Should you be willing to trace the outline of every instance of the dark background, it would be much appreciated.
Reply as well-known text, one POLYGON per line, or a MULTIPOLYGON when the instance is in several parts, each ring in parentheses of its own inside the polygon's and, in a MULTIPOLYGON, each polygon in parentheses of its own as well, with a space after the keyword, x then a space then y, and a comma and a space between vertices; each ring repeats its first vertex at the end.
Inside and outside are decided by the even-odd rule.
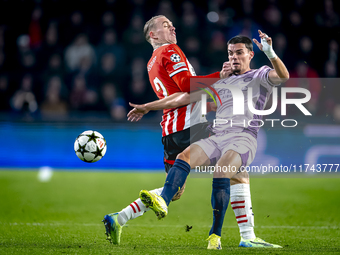
MULTIPOLYGON (((340 123, 340 88, 336 81, 323 83, 321 77, 335 78, 339 76, 339 40, 340 36, 339 1, 329 0, 308 1, 304 0, 253 0, 233 1, 213 0, 200 3, 189 1, 107 0, 91 1, 86 0, 20 1, 0 1, 0 111, 1 120, 22 121, 69 121, 80 120, 91 121, 126 122, 126 114, 130 109, 128 102, 143 103, 156 99, 148 80, 146 65, 152 53, 152 46, 145 41, 143 34, 143 25, 154 15, 163 14, 171 20, 176 28, 178 44, 186 54, 198 75, 208 74, 220 70, 223 62, 227 60, 226 43, 233 36, 241 34, 258 39, 258 28, 273 38, 275 52, 283 60, 290 72, 292 78, 306 77, 315 78, 314 82, 306 85, 295 83, 288 86, 304 86, 312 92, 312 98, 307 107, 320 122, 340 123)), ((256 55, 252 64, 253 69, 270 63, 263 53, 254 45, 256 55)), ((153 112, 146 117, 149 121, 159 121, 162 114, 153 112)))

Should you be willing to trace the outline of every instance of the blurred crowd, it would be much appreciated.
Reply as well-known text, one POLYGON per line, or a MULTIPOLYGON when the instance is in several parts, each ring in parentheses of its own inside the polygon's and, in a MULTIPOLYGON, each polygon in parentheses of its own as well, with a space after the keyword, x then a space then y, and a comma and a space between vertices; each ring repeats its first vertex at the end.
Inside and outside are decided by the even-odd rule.
MULTIPOLYGON (((273 48, 289 69, 292 78, 313 78, 313 83, 302 80, 293 80, 286 86, 298 86, 310 89, 312 96, 307 108, 316 116, 331 116, 332 121, 340 122, 340 86, 335 79, 339 74, 339 56, 340 2, 333 0, 318 0, 313 2, 305 0, 253 0, 231 1, 223 0, 195 1, 104 0, 92 1, 88 0, 18 1, 2 1, 0 3, 0 111, 24 119, 65 119, 84 114, 109 118, 113 121, 125 120, 130 107, 127 102, 142 103, 156 99, 148 79, 146 65, 152 53, 152 47, 144 40, 143 29, 145 22, 155 15, 162 14, 168 17, 176 28, 178 45, 182 48, 198 75, 203 75, 220 70, 223 62, 227 60, 226 43, 233 36, 241 34, 258 39, 258 28, 273 38, 273 48)), ((253 69, 270 63, 254 44, 255 56, 252 65, 253 69)), ((155 113, 150 117, 160 116, 155 113)))

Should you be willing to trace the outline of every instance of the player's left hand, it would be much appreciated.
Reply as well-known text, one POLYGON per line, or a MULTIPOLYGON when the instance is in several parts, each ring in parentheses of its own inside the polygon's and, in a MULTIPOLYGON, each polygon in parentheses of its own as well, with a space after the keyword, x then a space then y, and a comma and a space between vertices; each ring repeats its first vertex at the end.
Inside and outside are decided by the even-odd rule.
MULTIPOLYGON (((260 40, 265 42, 270 46, 272 46, 272 38, 267 35, 267 34, 261 32, 263 31, 259 30, 258 30, 260 38, 262 39, 260 40)), ((265 51, 268 49, 264 48, 264 45, 260 43, 254 38, 253 40, 254 42, 258 47, 261 51, 265 51)))

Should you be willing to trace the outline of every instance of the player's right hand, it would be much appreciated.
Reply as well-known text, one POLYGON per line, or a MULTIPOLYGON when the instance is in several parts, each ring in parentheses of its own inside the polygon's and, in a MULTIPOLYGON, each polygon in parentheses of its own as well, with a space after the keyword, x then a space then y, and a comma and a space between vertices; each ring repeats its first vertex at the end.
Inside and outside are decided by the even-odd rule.
POLYGON ((128 120, 129 121, 133 122, 135 121, 139 121, 143 116, 149 112, 150 111, 146 109, 145 105, 139 105, 131 103, 128 104, 133 107, 135 107, 127 114, 128 120))
POLYGON ((128 116, 128 121, 135 122, 139 121, 143 116, 144 114, 134 112, 136 109, 135 108, 129 112, 127 116, 128 116))
POLYGON ((231 74, 232 76, 231 64, 230 66, 229 60, 228 62, 224 62, 222 68, 221 72, 220 73, 220 77, 221 79, 229 77, 231 74))

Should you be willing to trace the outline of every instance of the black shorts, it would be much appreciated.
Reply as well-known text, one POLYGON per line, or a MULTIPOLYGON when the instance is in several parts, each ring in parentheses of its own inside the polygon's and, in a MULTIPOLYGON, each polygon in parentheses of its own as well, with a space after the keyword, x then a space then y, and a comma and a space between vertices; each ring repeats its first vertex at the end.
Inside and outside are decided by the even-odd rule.
MULTIPOLYGON (((210 123, 201 123, 193 126, 182 131, 176 132, 162 138, 162 142, 164 146, 164 158, 167 160, 175 160, 178 154, 185 150, 190 144, 205 138, 209 137, 212 133, 209 127, 210 123)), ((165 171, 168 172, 172 165, 166 162, 164 162, 165 167, 165 171)))

